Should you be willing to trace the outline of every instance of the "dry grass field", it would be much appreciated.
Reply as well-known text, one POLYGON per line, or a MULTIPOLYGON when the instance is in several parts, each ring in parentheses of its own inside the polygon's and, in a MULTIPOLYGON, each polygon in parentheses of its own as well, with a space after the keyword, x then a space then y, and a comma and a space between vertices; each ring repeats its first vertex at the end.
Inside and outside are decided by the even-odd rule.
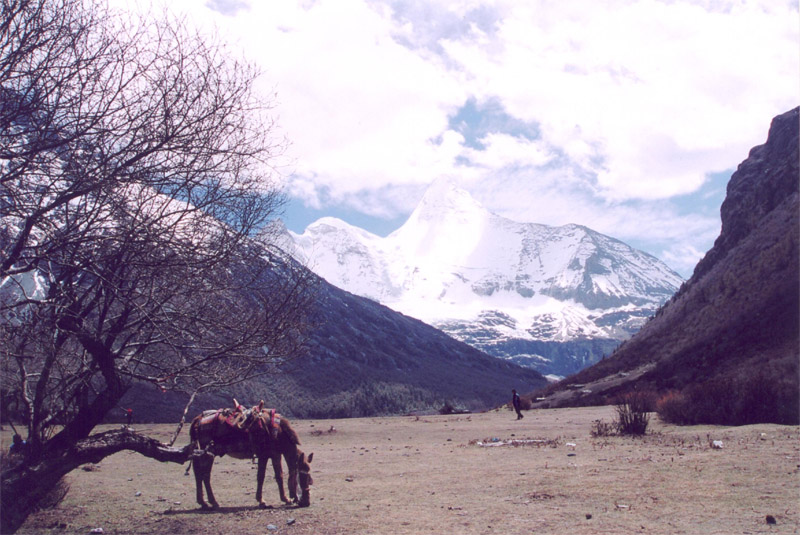
MULTIPOLYGON (((800 427, 761 425, 741 427, 678 427, 661 424, 654 416, 647 437, 591 437, 593 421, 614 419, 613 407, 593 408, 528 411, 520 422, 506 409, 483 414, 306 421, 294 421, 306 452, 314 452, 312 507, 301 509, 281 505, 271 477, 265 484, 265 496, 272 509, 257 509, 254 497, 256 468, 248 461, 218 458, 211 480, 222 509, 210 513, 197 509, 193 477, 184 477, 184 466, 160 463, 129 452, 116 454, 90 470, 78 470, 69 475, 70 491, 59 507, 32 515, 19 533, 87 534, 100 527, 104 534, 318 534, 487 533, 507 534, 688 533, 717 534, 796 533, 800 530, 800 427), (722 449, 711 448, 710 440, 722 441, 722 449)), ((165 425, 139 425, 136 431, 165 440, 174 429, 165 425)), ((3 446, 8 447, 10 431, 2 432, 3 446)), ((189 441, 185 429, 177 443, 189 441)))

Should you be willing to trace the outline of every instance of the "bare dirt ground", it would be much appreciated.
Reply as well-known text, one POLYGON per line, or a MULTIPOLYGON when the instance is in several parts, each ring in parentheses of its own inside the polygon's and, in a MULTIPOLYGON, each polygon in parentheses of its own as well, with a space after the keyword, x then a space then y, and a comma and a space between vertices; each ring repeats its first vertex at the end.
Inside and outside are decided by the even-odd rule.
MULTIPOLYGON (((86 534, 99 527, 106 534, 311 534, 496 533, 500 534, 695 533, 712 534, 797 533, 800 529, 800 427, 769 425, 729 427, 663 425, 653 416, 647 437, 591 437, 593 420, 613 421, 613 407, 594 408, 528 411, 520 422, 507 410, 468 415, 294 421, 306 452, 314 452, 311 508, 300 509, 280 505, 273 480, 265 482, 265 498, 274 509, 257 509, 254 497, 256 468, 249 462, 223 457, 216 462, 211 480, 222 509, 214 512, 200 511, 195 502, 194 477, 184 477, 184 466, 156 461, 125 451, 108 458, 92 471, 76 470, 69 476, 71 490, 59 507, 30 516, 19 533, 86 534), (710 447, 713 440, 722 441, 722 450, 710 447)), ((166 425, 138 425, 135 430, 166 441, 173 429, 166 425)), ((4 448, 10 443, 9 430, 2 433, 4 448)), ((178 445, 189 441, 184 430, 178 445)))

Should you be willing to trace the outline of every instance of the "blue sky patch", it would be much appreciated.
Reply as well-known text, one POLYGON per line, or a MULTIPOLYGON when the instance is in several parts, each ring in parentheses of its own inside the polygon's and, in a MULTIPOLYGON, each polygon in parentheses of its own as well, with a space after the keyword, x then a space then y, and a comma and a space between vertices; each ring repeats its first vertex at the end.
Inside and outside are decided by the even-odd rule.
POLYGON ((529 140, 534 140, 540 137, 540 129, 536 123, 526 122, 516 118, 507 113, 499 99, 490 99, 480 104, 475 98, 469 98, 455 115, 450 116, 448 124, 449 128, 461 134, 465 139, 465 145, 478 150, 482 150, 486 148, 482 141, 490 133, 501 133, 529 140))

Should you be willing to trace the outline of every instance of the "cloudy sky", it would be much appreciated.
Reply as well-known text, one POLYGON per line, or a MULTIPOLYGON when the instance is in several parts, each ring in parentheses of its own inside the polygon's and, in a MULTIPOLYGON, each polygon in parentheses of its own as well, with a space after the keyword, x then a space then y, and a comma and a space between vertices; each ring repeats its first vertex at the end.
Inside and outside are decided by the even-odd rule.
POLYGON ((296 233, 320 216, 333 215, 384 236, 401 225, 431 182, 440 178, 458 183, 493 212, 513 219, 553 225, 580 223, 654 254, 687 278, 720 231, 719 210, 729 177, 753 146, 764 143, 771 118, 800 104, 800 54, 796 0, 540 0, 454 1, 357 0, 179 0, 168 5, 202 27, 214 26, 220 37, 263 69, 262 90, 277 93, 275 113, 282 132, 291 143, 283 173, 291 200, 285 222, 296 233))

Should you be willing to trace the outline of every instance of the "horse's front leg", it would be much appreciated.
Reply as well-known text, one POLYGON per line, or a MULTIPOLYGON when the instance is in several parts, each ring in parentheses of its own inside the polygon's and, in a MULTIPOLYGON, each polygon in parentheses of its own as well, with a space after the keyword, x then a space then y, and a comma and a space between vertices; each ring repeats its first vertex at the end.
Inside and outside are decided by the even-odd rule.
POLYGON ((260 455, 256 458, 258 459, 257 480, 256 499, 260 507, 264 508, 268 507, 262 498, 263 490, 263 485, 268 457, 260 455))
POLYGON ((296 458, 294 463, 288 456, 286 460, 289 467, 289 475, 288 479, 289 495, 293 503, 298 503, 299 501, 297 490, 298 488, 298 472, 296 458))
POLYGON ((274 472, 275 478, 278 488, 281 501, 285 503, 291 503, 287 498, 284 491, 282 468, 281 457, 280 453, 276 453, 271 456, 274 472))

